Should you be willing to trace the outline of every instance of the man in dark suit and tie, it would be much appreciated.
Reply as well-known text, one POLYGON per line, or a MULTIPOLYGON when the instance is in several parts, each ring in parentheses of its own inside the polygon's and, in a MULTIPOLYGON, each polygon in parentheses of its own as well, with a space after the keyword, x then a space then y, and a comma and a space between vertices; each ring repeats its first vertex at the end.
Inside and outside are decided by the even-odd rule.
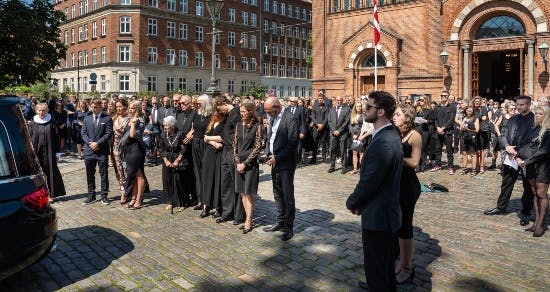
POLYGON ((347 199, 346 206, 353 214, 361 215, 362 235, 365 271, 367 283, 359 281, 360 288, 366 288, 370 291, 396 291, 395 262, 394 237, 401 224, 401 212, 399 202, 400 183, 403 161, 403 155, 401 138, 397 130, 390 122, 396 108, 396 101, 388 92, 376 91, 370 94, 366 105, 365 120, 374 124, 374 131, 372 140, 365 152, 361 165, 359 181, 354 191, 347 199))
POLYGON ((311 114, 311 124, 310 124, 313 142, 312 158, 308 164, 315 164, 319 147, 321 147, 321 154, 323 162, 325 162, 327 153, 327 143, 328 131, 327 127, 328 119, 328 113, 330 109, 330 105, 328 107, 324 101, 324 95, 320 92, 316 101, 313 106, 311 114))
POLYGON ((335 98, 335 104, 330 110, 328 116, 328 122, 330 142, 330 157, 331 163, 328 172, 330 173, 335 171, 335 167, 337 151, 340 157, 342 165, 342 173, 346 173, 347 169, 346 163, 347 157, 347 140, 350 117, 350 110, 349 106, 343 106, 343 99, 340 95, 335 98))
POLYGON ((287 241, 293 237, 293 223, 295 216, 294 177, 296 166, 296 149, 298 142, 298 132, 296 119, 288 109, 283 111, 281 104, 276 97, 270 97, 265 100, 264 105, 265 112, 270 116, 269 121, 269 137, 266 143, 266 147, 269 159, 265 163, 271 166, 271 168, 274 198, 277 211, 277 223, 263 230, 267 232, 273 232, 281 230, 284 232, 281 238, 282 241, 287 241))
POLYGON ((298 98, 293 96, 288 98, 289 104, 288 108, 293 115, 296 119, 297 126, 298 132, 297 157, 297 163, 303 163, 301 158, 302 148, 303 139, 304 139, 307 132, 307 127, 305 117, 305 111, 303 107, 298 105, 298 98))
POLYGON ((82 138, 84 142, 84 147, 83 151, 84 155, 88 190, 88 198, 82 203, 85 205, 93 203, 96 199, 95 187, 95 177, 96 165, 98 166, 101 178, 101 190, 100 194, 102 203, 105 205, 109 204, 107 197, 109 187, 108 176, 108 163, 107 158, 109 154, 109 140, 113 132, 113 126, 111 117, 102 111, 101 99, 93 99, 90 104, 90 108, 92 113, 84 118, 83 125, 81 132, 82 138))

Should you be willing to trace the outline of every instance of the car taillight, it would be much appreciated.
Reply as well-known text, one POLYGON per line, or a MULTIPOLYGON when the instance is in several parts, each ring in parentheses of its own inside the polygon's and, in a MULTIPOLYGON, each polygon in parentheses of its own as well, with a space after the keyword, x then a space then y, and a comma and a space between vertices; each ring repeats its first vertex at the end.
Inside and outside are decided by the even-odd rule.
POLYGON ((41 188, 36 191, 24 196, 21 200, 22 205, 30 209, 35 210, 39 210, 44 208, 48 205, 49 199, 48 192, 47 188, 43 187, 44 188, 41 188))

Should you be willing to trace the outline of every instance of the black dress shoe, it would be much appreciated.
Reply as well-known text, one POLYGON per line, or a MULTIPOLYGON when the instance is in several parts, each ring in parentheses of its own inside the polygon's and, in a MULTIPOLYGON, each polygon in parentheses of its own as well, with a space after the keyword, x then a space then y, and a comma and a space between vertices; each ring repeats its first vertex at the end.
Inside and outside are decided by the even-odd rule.
POLYGON ((210 209, 207 208, 203 210, 200 215, 200 218, 204 218, 208 216, 209 216, 210 212, 210 209))
POLYGON ((96 197, 94 196, 90 196, 81 204, 84 205, 88 205, 94 203, 96 201, 96 197))
POLYGON ((368 285, 366 281, 360 281, 359 280, 358 285, 361 289, 368 290, 368 285))
POLYGON ((283 241, 287 241, 290 240, 293 236, 293 229, 289 229, 285 231, 281 237, 282 242, 283 241))
POLYGON ((316 160, 310 160, 308 164, 311 165, 312 165, 316 164, 316 160))
POLYGON ((328 169, 327 173, 331 173, 335 171, 335 169, 336 168, 332 167, 328 169))
POLYGON ((504 211, 498 208, 492 208, 494 209, 485 210, 484 213, 486 215, 505 215, 506 213, 506 211, 504 211))
POLYGON ((275 232, 283 229, 284 226, 281 224, 275 224, 270 227, 267 227, 262 230, 265 232, 275 232))
POLYGON ((521 214, 520 217, 520 225, 522 226, 526 226, 528 225, 530 220, 529 219, 530 216, 529 215, 521 214))
POLYGON ((221 217, 221 213, 217 211, 215 211, 212 215, 213 218, 217 218, 221 217))
POLYGON ((243 219, 239 219, 241 220, 235 220, 233 221, 233 225, 238 225, 243 224, 245 220, 243 219))
POLYGON ((216 223, 221 223, 226 222, 231 220, 233 220, 229 218, 225 218, 221 217, 216 219, 216 223))

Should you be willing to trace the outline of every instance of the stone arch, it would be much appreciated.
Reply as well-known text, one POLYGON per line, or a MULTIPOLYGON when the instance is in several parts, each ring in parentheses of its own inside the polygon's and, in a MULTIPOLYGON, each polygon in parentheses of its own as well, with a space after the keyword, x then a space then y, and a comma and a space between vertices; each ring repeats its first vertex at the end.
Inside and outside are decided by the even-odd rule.
MULTIPOLYGON (((467 4, 458 15, 453 23, 451 30, 450 39, 452 41, 460 39, 461 29, 468 17, 471 12, 480 6, 481 6, 492 1, 493 0, 474 0, 467 4)), ((535 32, 546 32, 548 29, 548 25, 545 17, 543 12, 537 4, 532 0, 508 0, 517 4, 523 6, 523 8, 529 11, 530 15, 535 22, 535 32)), ((526 22, 523 24, 527 26, 526 22)))
MULTIPOLYGON (((374 49, 374 44, 370 42, 367 43, 363 43, 356 47, 348 58, 348 62, 347 69, 353 69, 359 62, 362 58, 363 52, 368 49, 374 49)), ((377 46, 377 50, 385 57, 386 61, 386 67, 392 67, 394 62, 393 63, 392 57, 390 51, 379 43, 377 46)))

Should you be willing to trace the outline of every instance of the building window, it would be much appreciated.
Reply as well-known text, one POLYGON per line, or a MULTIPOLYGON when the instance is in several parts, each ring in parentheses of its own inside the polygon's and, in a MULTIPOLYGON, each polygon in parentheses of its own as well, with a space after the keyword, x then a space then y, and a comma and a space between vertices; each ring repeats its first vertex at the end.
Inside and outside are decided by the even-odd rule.
POLYGON ((269 76, 269 70, 268 66, 269 67, 267 63, 263 63, 262 66, 262 75, 265 76, 269 76))
POLYGON ((92 38, 97 38, 97 23, 95 20, 92 24, 92 38))
POLYGON ((83 30, 82 26, 79 26, 78 29, 78 42, 81 42, 83 37, 83 30))
POLYGON ((158 8, 158 0, 149 0, 148 3, 150 7, 158 8))
POLYGON ((257 17, 255 13, 250 13, 250 25, 256 27, 257 23, 257 17))
POLYGON ((184 23, 180 23, 179 30, 179 38, 183 40, 186 40, 188 37, 188 28, 187 24, 184 23))
POLYGON ((167 38, 175 38, 176 36, 176 24, 175 22, 167 21, 167 38))
POLYGON ((268 54, 269 52, 269 44, 268 42, 264 42, 263 48, 263 52, 264 54, 268 54))
POLYGON ((277 14, 278 14, 279 4, 278 6, 278 1, 273 1, 272 9, 272 13, 277 14))
POLYGON ((130 55, 131 57, 131 49, 130 45, 120 45, 119 48, 119 62, 130 62, 131 60, 130 55))
POLYGON ((84 27, 84 40, 88 40, 88 24, 85 24, 84 27))
POLYGON ((235 46, 235 32, 229 32, 228 35, 228 45, 231 46, 235 46))
POLYGON ((277 66, 276 64, 272 64, 271 67, 271 76, 277 76, 277 66))
POLYGON ((219 54, 215 54, 214 58, 215 68, 218 68, 219 70, 220 66, 220 56, 219 54))
POLYGON ((195 80, 195 91, 198 92, 202 92, 203 90, 203 84, 202 79, 199 78, 195 80))
POLYGON ((178 89, 181 90, 187 90, 187 85, 186 78, 179 78, 178 89))
POLYGON ((83 3, 81 0, 79 3, 79 14, 80 16, 84 14, 84 8, 83 3))
POLYGON ((281 3, 280 6, 280 14, 282 15, 286 15, 286 10, 285 3, 281 3))
POLYGON ((131 0, 120 0, 120 4, 123 5, 131 5, 131 0))
POLYGON ((69 19, 69 15, 68 8, 67 6, 64 10, 64 13, 67 20, 69 19))
POLYGON ((241 14, 242 20, 242 24, 247 25, 248 25, 249 21, 248 20, 248 12, 244 11, 243 10, 241 14))
POLYGON ((240 43, 242 48, 247 48, 248 46, 248 35, 245 33, 241 33, 241 38, 240 43))
POLYGON ((248 62, 247 57, 241 57, 241 70, 246 71, 248 71, 248 62))
POLYGON ((247 92, 247 82, 246 80, 242 80, 241 83, 241 93, 243 93, 247 92))
POLYGON ((230 93, 234 93, 235 91, 235 81, 233 80, 228 80, 228 87, 227 91, 230 93))
POLYGON ((167 10, 175 11, 176 9, 176 0, 167 0, 167 10))
POLYGON ((195 67, 204 67, 204 63, 203 52, 195 52, 195 67))
POLYGON ((67 45, 68 45, 68 31, 65 31, 64 34, 64 44, 67 45))
POLYGON ((75 53, 71 53, 71 67, 75 67, 75 53))
POLYGON ((179 66, 188 66, 188 55, 186 50, 179 50, 179 66))
POLYGON ((94 48, 92 50, 92 63, 93 65, 97 64, 97 50, 98 49, 94 48))
POLYGON ((195 14, 198 16, 203 16, 204 12, 204 3, 199 1, 197 1, 196 4, 196 9, 195 14))
POLYGON ((195 37, 195 41, 202 42, 204 41, 204 28, 199 26, 197 27, 196 28, 195 37))
POLYGON ((253 36, 250 36, 250 49, 256 49, 257 44, 256 40, 256 36, 255 35, 251 35, 253 36))
POLYGON ((263 11, 269 12, 270 10, 270 1, 268 0, 264 0, 264 4, 263 11))
POLYGON ((175 49, 167 49, 166 52, 166 64, 171 65, 175 65, 175 49))
POLYGON ((71 18, 75 18, 76 16, 76 8, 74 3, 71 8, 71 18))
POLYGON ((283 65, 279 65, 279 77, 285 77, 285 66, 283 65))
POLYGON ((184 13, 188 13, 188 0, 180 0, 180 12, 184 13))
POLYGON ((121 16, 120 19, 120 33, 122 34, 127 33, 131 33, 131 18, 128 16, 121 16))
POLYGON ((107 25, 106 20, 104 17, 101 21, 101 36, 106 36, 106 27, 107 25))
MULTIPOLYGON (((361 64, 362 69, 363 68, 367 68, 374 67, 375 62, 374 61, 374 54, 371 54, 365 58, 361 64)), ((386 65, 386 61, 383 55, 379 54, 377 54, 377 66, 380 67, 385 67, 386 65)))
POLYGON ((235 70, 235 56, 230 55, 229 57, 228 55, 228 67, 226 67, 230 70, 235 70))
POLYGON ((166 82, 166 91, 169 92, 173 92, 174 90, 174 77, 167 77, 166 82))
POLYGON ((157 35, 157 20, 155 19, 149 18, 148 21, 148 35, 155 36, 157 35))
POLYGON ((507 37, 520 36, 525 35, 525 29, 519 20, 513 17, 504 15, 502 15, 491 18, 483 23, 476 32, 475 39, 483 39, 494 38, 507 37))
POLYGON ((106 63, 107 56, 106 47, 104 46, 105 47, 101 47, 101 63, 106 63))
POLYGON ((230 8, 228 12, 228 21, 234 23, 235 23, 235 18, 236 20, 235 14, 235 10, 234 8, 230 8))
POLYGON ((106 75, 100 75, 100 91, 101 91, 105 92, 106 90, 106 75))
POLYGON ((156 76, 148 76, 147 86, 147 90, 150 92, 156 92, 156 76))
POLYGON ((250 61, 250 71, 251 71, 255 72, 256 70, 257 65, 256 60, 256 58, 251 58, 250 61))
POLYGON ((274 20, 271 24, 271 34, 277 34, 277 26, 278 26, 277 22, 274 22, 274 20))
POLYGON ((273 56, 277 56, 278 54, 278 47, 276 43, 272 43, 272 48, 271 53, 273 56))
POLYGON ((250 0, 250 5, 255 6, 257 6, 257 0, 250 0))
POLYGON ((269 20, 264 20, 263 25, 263 30, 266 34, 269 30, 269 20))
POLYGON ((148 63, 151 64, 156 64, 157 62, 157 48, 155 47, 149 47, 148 50, 148 63))
POLYGON ((217 33, 214 35, 215 39, 215 41, 214 39, 216 45, 219 45, 220 43, 220 33, 217 33))
POLYGON ((128 75, 119 75, 119 91, 129 91, 130 89, 130 76, 128 75))
POLYGON ((285 54, 285 46, 284 44, 280 44, 279 47, 279 52, 280 56, 283 56, 284 58, 285 54))

